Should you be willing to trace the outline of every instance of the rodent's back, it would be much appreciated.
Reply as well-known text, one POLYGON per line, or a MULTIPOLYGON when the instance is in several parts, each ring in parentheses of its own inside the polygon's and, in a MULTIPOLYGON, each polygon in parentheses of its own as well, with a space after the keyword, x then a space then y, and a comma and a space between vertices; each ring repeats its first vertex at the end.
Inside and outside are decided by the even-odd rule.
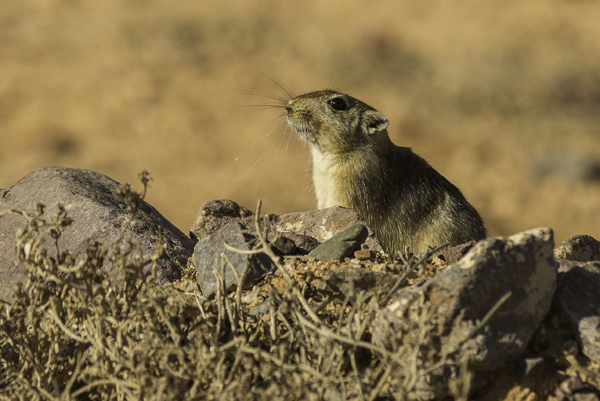
POLYGON ((342 206, 353 208, 370 224, 388 252, 404 251, 407 246, 412 251, 424 251, 427 245, 440 245, 447 242, 453 245, 484 238, 487 232, 478 213, 465 199, 460 191, 420 157, 407 148, 395 146, 390 140, 387 134, 388 119, 381 113, 369 106, 347 95, 332 91, 319 91, 299 96, 286 103, 289 124, 311 145, 313 178, 319 207, 342 206))

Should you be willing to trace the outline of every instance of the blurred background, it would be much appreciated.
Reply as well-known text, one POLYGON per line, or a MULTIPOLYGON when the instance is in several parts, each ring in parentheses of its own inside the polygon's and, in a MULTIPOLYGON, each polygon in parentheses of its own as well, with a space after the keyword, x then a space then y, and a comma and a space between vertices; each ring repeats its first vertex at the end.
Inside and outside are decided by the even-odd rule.
POLYGON ((261 107, 278 104, 260 93, 287 97, 275 81, 296 94, 328 88, 344 91, 379 110, 390 119, 389 133, 396 144, 411 147, 460 188, 481 213, 493 235, 508 235, 533 226, 554 227, 557 242, 576 234, 600 235, 600 1, 568 0, 531 1, 507 0, 441 2, 428 0, 295 2, 230 0, 226 2, 207 1, 109 0, 90 2, 71 0, 21 0, 3 2, 0 12, 0 188, 6 188, 37 167, 55 165, 91 169, 140 188, 136 176, 143 168, 152 172, 153 181, 147 200, 186 234, 201 203, 213 199, 230 198, 254 211, 257 199, 263 198, 264 212, 285 213, 317 208, 307 171, 309 151, 285 126, 282 108, 261 107))

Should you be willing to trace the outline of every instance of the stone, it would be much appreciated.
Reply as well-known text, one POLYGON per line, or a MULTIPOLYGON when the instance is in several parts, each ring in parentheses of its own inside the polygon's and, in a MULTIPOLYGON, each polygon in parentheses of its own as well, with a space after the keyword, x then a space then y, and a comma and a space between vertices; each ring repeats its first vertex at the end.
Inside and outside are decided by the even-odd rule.
MULTIPOLYGON (((488 238, 480 241, 457 263, 420 285, 401 289, 379 313, 374 325, 372 341, 378 345, 393 349, 399 338, 405 338, 420 325, 424 311, 428 313, 428 322, 435 322, 430 335, 438 356, 454 354, 469 358, 474 371, 488 371, 523 354, 529 341, 549 310, 556 287, 556 266, 553 254, 553 234, 551 229, 538 227, 510 237, 488 238), (481 328, 477 325, 508 292, 511 296, 504 301, 481 328)), ((437 396, 446 394, 448 377, 458 374, 453 366, 448 366, 437 373, 432 373, 420 383, 437 396)))
MULTIPOLYGON (((238 222, 244 225, 251 232, 255 232, 255 214, 246 208, 229 199, 222 199, 205 202, 198 211, 190 229, 190 236, 195 242, 213 234, 229 222, 238 222)), ((281 255, 287 255, 296 254, 305 255, 321 243, 310 237, 292 232, 279 232, 270 225, 267 229, 269 240, 274 240, 274 250, 281 255), (279 239, 275 240, 275 234, 278 234, 279 239)), ((265 224, 266 216, 262 218, 261 224, 265 224)))
POLYGON ((591 236, 587 235, 577 235, 563 241, 554 251, 556 259, 566 259, 572 261, 586 262, 591 261, 600 261, 600 242, 591 236))
POLYGON ((475 241, 471 241, 464 244, 462 244, 452 247, 442 253, 443 259, 448 265, 456 263, 465 255, 466 255, 476 242, 475 241))
POLYGON ((353 256, 355 250, 359 249, 362 243, 366 240, 368 233, 366 226, 359 224, 355 224, 324 242, 308 254, 308 256, 322 261, 332 261, 337 260, 342 261, 344 258, 353 256))
MULTIPOLYGON (((62 204, 73 221, 71 225, 65 228, 59 240, 60 251, 69 251, 76 259, 84 256, 86 248, 96 242, 108 244, 119 235, 123 226, 130 216, 125 204, 116 194, 120 184, 105 175, 89 170, 60 167, 42 167, 31 172, 8 189, 0 190, 0 211, 18 208, 30 213, 35 211, 38 203, 45 205, 45 218, 55 216, 57 205, 62 204)), ((158 262, 157 279, 159 284, 180 279, 180 266, 185 266, 193 251, 193 242, 150 205, 143 201, 134 219, 124 236, 138 242, 144 258, 150 259, 159 240, 159 230, 162 230, 162 241, 165 253, 158 262)), ((15 254, 16 234, 18 229, 24 225, 25 221, 20 215, 7 215, 0 218, 0 299, 12 300, 16 284, 24 279, 24 267, 15 254)), ((41 232, 50 255, 56 251, 48 232, 41 232)), ((120 273, 114 270, 109 260, 105 260, 104 267, 111 277, 118 280, 120 273)))
POLYGON ((358 259, 359 260, 364 261, 374 259, 375 255, 371 250, 367 249, 359 249, 354 252, 354 258, 358 259))
POLYGON ((237 287, 238 279, 232 268, 237 272, 237 276, 241 278, 246 265, 248 265, 247 275, 243 285, 246 286, 254 283, 265 274, 275 269, 275 265, 265 253, 255 254, 249 254, 248 251, 252 251, 257 237, 247 233, 246 227, 238 222, 233 221, 228 223, 216 232, 202 239, 195 244, 194 255, 195 266, 198 273, 198 281, 203 297, 210 298, 217 293, 218 281, 214 270, 222 272, 224 281, 224 291, 230 291, 237 287), (226 244, 242 252, 238 252, 227 248, 226 244))
MULTIPOLYGON (((280 215, 268 214, 262 217, 261 224, 269 234, 277 234, 294 242, 297 254, 307 254, 320 244, 342 231, 356 224, 367 225, 368 237, 365 242, 369 249, 380 252, 384 251, 373 231, 359 215, 351 209, 340 207, 334 207, 325 209, 280 215)), ((190 237, 196 241, 214 233, 228 223, 234 221, 244 224, 250 232, 255 231, 254 221, 255 217, 253 212, 231 200, 223 199, 206 202, 200 208, 190 229, 190 237)))
POLYGON ((563 274, 560 279, 555 297, 558 308, 563 320, 567 322, 569 329, 581 345, 583 354, 592 360, 600 364, 600 262, 588 262, 572 268, 563 274))
POLYGON ((223 199, 219 200, 212 200, 202 204, 193 221, 190 231, 190 238, 196 242, 216 232, 228 223, 234 221, 243 224, 250 229, 254 229, 254 213, 246 208, 229 199, 223 199))
POLYGON ((310 236, 298 234, 293 232, 269 232, 269 239, 279 237, 280 239, 273 242, 273 246, 283 254, 288 255, 307 255, 318 246, 320 245, 320 242, 310 236), (294 245, 293 249, 286 253, 285 249, 281 249, 280 242, 292 242, 294 245))
POLYGON ((378 252, 384 252, 381 244, 368 224, 352 209, 337 206, 329 208, 310 211, 286 214, 280 216, 271 214, 265 216, 265 226, 278 233, 286 234, 291 232, 313 238, 322 243, 331 238, 338 233, 357 224, 361 224, 367 227, 368 234, 365 244, 370 250, 378 252))
POLYGON ((564 272, 565 273, 575 267, 576 267, 580 266, 582 262, 573 261, 565 259, 556 259, 557 265, 557 272, 560 278, 564 272))
POLYGON ((284 236, 280 236, 271 234, 272 235, 268 235, 268 239, 270 244, 272 245, 272 249, 277 256, 295 255, 298 250, 294 241, 288 237, 284 236))

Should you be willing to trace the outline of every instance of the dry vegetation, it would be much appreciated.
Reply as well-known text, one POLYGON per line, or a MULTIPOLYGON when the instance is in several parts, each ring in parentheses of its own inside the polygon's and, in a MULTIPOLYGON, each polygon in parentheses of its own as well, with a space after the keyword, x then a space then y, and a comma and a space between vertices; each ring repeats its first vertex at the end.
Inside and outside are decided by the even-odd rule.
POLYGON ((272 0, 257 2, 233 1, 216 3, 191 1, 162 2, 151 0, 84 2, 60 0, 7 1, 0 9, 0 127, 2 134, 0 187, 6 187, 36 167, 55 164, 97 170, 123 182, 141 169, 151 169, 157 182, 149 201, 186 233, 201 202, 228 197, 250 208, 261 197, 268 212, 280 213, 314 209, 315 204, 306 175, 308 152, 275 117, 280 110, 257 111, 247 106, 264 104, 268 99, 245 95, 236 85, 283 94, 262 72, 278 80, 297 93, 330 86, 348 92, 379 109, 391 119, 390 133, 397 144, 413 147, 466 193, 488 222, 492 234, 511 234, 532 226, 552 226, 558 241, 578 233, 600 237, 600 214, 596 211, 600 196, 600 185, 593 175, 588 180, 575 177, 572 169, 597 159, 600 94, 600 24, 596 23, 600 8, 598 1, 505 1, 445 3, 417 0, 399 2, 383 1, 284 3, 272 0), (540 176, 539 170, 549 162, 554 173, 540 176))
MULTIPOLYGON (((85 257, 75 261, 71 255, 60 250, 60 236, 72 222, 60 206, 54 218, 48 218, 41 204, 36 213, 12 210, 26 219, 18 235, 17 252, 26 266, 27 278, 17 289, 15 303, 0 307, 0 400, 186 400, 241 399, 245 400, 340 399, 375 400, 385 396, 395 399, 412 399, 419 395, 419 381, 431 371, 457 366, 460 361, 456 351, 440 354, 435 339, 436 325, 424 309, 420 326, 404 337, 392 339, 391 351, 369 343, 375 313, 390 295, 389 291, 356 291, 346 295, 313 288, 310 295, 290 276, 282 265, 278 264, 279 277, 284 283, 279 292, 272 286, 265 303, 267 311, 254 314, 243 299, 257 298, 240 290, 228 295, 220 291, 214 301, 203 299, 197 289, 182 291, 173 286, 162 288, 154 283, 155 263, 163 250, 160 246, 149 260, 141 259, 138 245, 126 238, 127 224, 113 244, 96 243, 88 248, 85 257), (111 281, 102 266, 104 259, 110 259, 123 273, 122 283, 111 281), (50 230, 55 243, 45 244, 38 237, 45 230, 50 230)), ((469 389, 471 376, 464 368, 459 378, 450 382, 451 392, 462 400, 469 389)), ((119 192, 134 216, 141 197, 125 185, 119 192)), ((278 261, 262 233, 256 252, 263 251, 278 261)), ((422 261, 405 260, 403 269, 407 274, 420 266, 422 261)))
MULTIPOLYGON (((440 391, 456 400, 469 400, 469 394, 485 385, 477 400, 538 400, 550 396, 566 377, 580 377, 587 387, 598 386, 597 366, 577 357, 560 338, 565 328, 547 321, 535 340, 549 354, 544 370, 515 377, 510 363, 487 375, 475 376, 465 355, 459 352, 465 340, 443 351, 438 336, 444 330, 436 312, 447 300, 441 299, 437 305, 422 299, 411 309, 410 330, 381 334, 386 328, 375 324, 377 315, 401 286, 418 284, 446 266, 432 253, 396 259, 381 255, 378 263, 351 261, 347 264, 318 262, 296 257, 288 260, 285 267, 260 228, 260 202, 255 219, 257 240, 253 252, 265 252, 275 263, 278 270, 259 285, 242 291, 245 272, 238 276, 237 291, 225 293, 223 271, 213 271, 221 285, 214 300, 203 299, 196 284, 195 269, 188 264, 181 282, 162 286, 155 284, 156 267, 164 249, 159 244, 153 255, 145 260, 138 244, 126 235, 148 186, 149 176, 142 172, 143 193, 135 193, 127 183, 116 192, 126 205, 131 217, 111 244, 95 243, 78 259, 60 248, 60 238, 73 222, 60 204, 53 215, 40 204, 34 214, 15 209, 0 213, 22 215, 25 225, 18 231, 16 252, 25 266, 26 280, 17 286, 14 303, 0 303, 0 400, 264 400, 406 400, 429 399, 440 391), (359 267, 396 274, 395 283, 387 275, 384 283, 352 277, 347 270, 359 267), (109 259, 121 272, 122 281, 111 279, 102 264, 109 259), (45 244, 40 235, 49 232, 53 241, 45 244), (371 341, 376 329, 382 341, 371 341), (431 389, 424 383, 439 383, 431 389)), ((508 297, 504 297, 480 320, 469 335, 474 336, 508 297)))

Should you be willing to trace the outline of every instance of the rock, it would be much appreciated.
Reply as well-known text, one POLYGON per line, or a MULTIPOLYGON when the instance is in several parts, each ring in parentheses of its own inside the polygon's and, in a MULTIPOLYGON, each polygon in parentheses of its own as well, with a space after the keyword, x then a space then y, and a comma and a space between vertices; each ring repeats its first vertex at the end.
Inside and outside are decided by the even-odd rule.
POLYGON ((234 248, 244 251, 252 251, 255 240, 255 236, 248 234, 245 226, 237 222, 233 221, 224 226, 215 233, 204 238, 195 245, 194 252, 195 267, 198 273, 198 280, 202 295, 208 298, 214 296, 219 285, 213 269, 223 272, 225 290, 229 291, 237 287, 238 280, 232 268, 236 269, 237 275, 241 277, 247 263, 249 267, 244 285, 249 285, 270 271, 274 270, 275 266, 269 257, 263 253, 256 255, 237 252, 226 248, 225 243, 234 248))
POLYGON ((600 242, 588 235, 577 235, 563 241, 554 251, 555 257, 558 259, 566 259, 572 261, 586 262, 591 261, 600 261, 600 242))
POLYGON ((466 243, 455 246, 450 248, 443 253, 443 259, 448 265, 456 263, 471 249, 476 242, 475 241, 471 241, 466 243))
POLYGON ((267 237, 272 246, 272 249, 277 256, 294 255, 298 250, 294 241, 288 237, 282 236, 277 236, 272 234, 267 237))
POLYGON ((292 232, 269 232, 269 238, 273 238, 277 236, 285 242, 293 242, 294 246, 290 252, 286 252, 280 248, 277 240, 273 244, 275 248, 280 250, 283 254, 288 255, 307 255, 318 246, 320 245, 320 242, 316 240, 316 239, 306 235, 302 235, 292 232))
POLYGON ((355 250, 359 249, 361 244, 366 240, 368 233, 366 226, 360 224, 356 224, 337 234, 320 245, 310 252, 308 256, 323 261, 343 260, 344 258, 353 256, 355 250))
POLYGON ((561 276, 555 297, 560 314, 568 324, 570 330, 582 346, 582 352, 591 360, 600 363, 600 262, 588 262, 572 268, 561 276))
MULTIPOLYGON (((276 234, 294 241, 298 254, 307 254, 320 244, 340 232, 358 223, 366 225, 363 219, 351 209, 339 207, 335 207, 326 209, 280 215, 270 214, 263 216, 262 221, 263 228, 270 234, 276 234)), ((229 222, 236 221, 246 226, 250 232, 255 231, 254 222, 254 213, 248 209, 230 200, 225 199, 206 202, 201 207, 190 229, 190 237, 198 240, 212 234, 229 222)), ((366 245, 373 251, 384 251, 380 243, 375 237, 373 230, 367 226, 368 234, 366 245)))
POLYGON ((354 252, 354 258, 355 258, 362 261, 369 260, 373 259, 375 256, 374 252, 368 249, 359 249, 354 252))
MULTIPOLYGON (((118 236, 130 213, 126 209, 125 203, 115 195, 120 184, 105 175, 88 170, 59 167, 43 167, 33 171, 9 188, 0 191, 0 210, 19 208, 31 213, 35 211, 38 203, 45 204, 45 217, 54 216, 58 203, 63 204, 73 223, 64 230, 59 242, 60 251, 68 250, 76 259, 83 256, 87 247, 97 241, 107 244, 118 236)), ((144 258, 150 258, 159 239, 159 228, 162 229, 163 242, 166 252, 159 262, 157 278, 160 283, 177 280, 180 276, 179 264, 184 267, 193 250, 193 242, 146 202, 142 202, 135 218, 125 236, 139 242, 144 258)), ((21 216, 9 215, 0 218, 0 299, 12 300, 16 283, 24 279, 24 266, 17 258, 14 251, 16 231, 26 223, 21 216)), ((49 233, 43 232, 42 237, 51 256, 55 252, 49 233)), ((104 265, 111 277, 118 279, 120 274, 112 269, 110 261, 106 260, 104 265)))
POLYGON ((573 261, 565 259, 556 259, 557 265, 557 272, 560 278, 560 276, 564 273, 572 269, 572 268, 580 266, 582 262, 573 261))
POLYGON ((306 212, 292 213, 279 216, 271 214, 265 216, 265 226, 278 233, 294 233, 311 237, 322 243, 331 238, 338 233, 356 224, 361 224, 367 227, 368 232, 368 236, 365 243, 369 249, 373 251, 382 252, 383 248, 372 230, 366 223, 354 210, 341 207, 333 207, 306 212))
MULTIPOLYGON (((451 355, 456 352, 462 357, 468 357, 474 371, 488 371, 501 364, 515 359, 523 353, 530 339, 549 310, 556 285, 556 270, 553 255, 553 234, 549 228, 537 228, 506 238, 488 238, 479 242, 458 262, 419 286, 401 289, 398 293, 379 314, 374 325, 373 343, 393 349, 395 341, 399 346, 410 347, 406 339, 419 325, 426 311, 428 317, 426 321, 435 323, 429 335, 438 356, 451 355), (487 323, 476 331, 478 324, 509 291, 512 295, 492 314, 487 323)), ((437 396, 445 394, 448 377, 458 374, 452 365, 424 377, 422 384, 437 396)), ((424 354, 431 358, 431 350, 424 354)))
MULTIPOLYGON (((251 232, 255 232, 255 213, 231 200, 225 199, 205 202, 200 208, 190 229, 190 237, 196 241, 204 238, 214 233, 230 222, 238 222, 244 225, 251 232)), ((282 231, 278 231, 276 225, 269 223, 269 219, 277 220, 280 216, 270 214, 263 217, 261 223, 264 230, 266 227, 269 240, 274 240, 277 233, 281 240, 276 242, 275 246, 276 252, 287 255, 294 254, 299 254, 306 255, 321 243, 312 237, 292 232, 282 231), (294 245, 290 248, 290 240, 294 245)))
POLYGON ((216 232, 228 223, 233 221, 238 222, 253 230, 254 228, 254 213, 248 209, 231 200, 225 199, 208 201, 202 204, 194 220, 190 229, 190 236, 194 241, 198 241, 216 232))

